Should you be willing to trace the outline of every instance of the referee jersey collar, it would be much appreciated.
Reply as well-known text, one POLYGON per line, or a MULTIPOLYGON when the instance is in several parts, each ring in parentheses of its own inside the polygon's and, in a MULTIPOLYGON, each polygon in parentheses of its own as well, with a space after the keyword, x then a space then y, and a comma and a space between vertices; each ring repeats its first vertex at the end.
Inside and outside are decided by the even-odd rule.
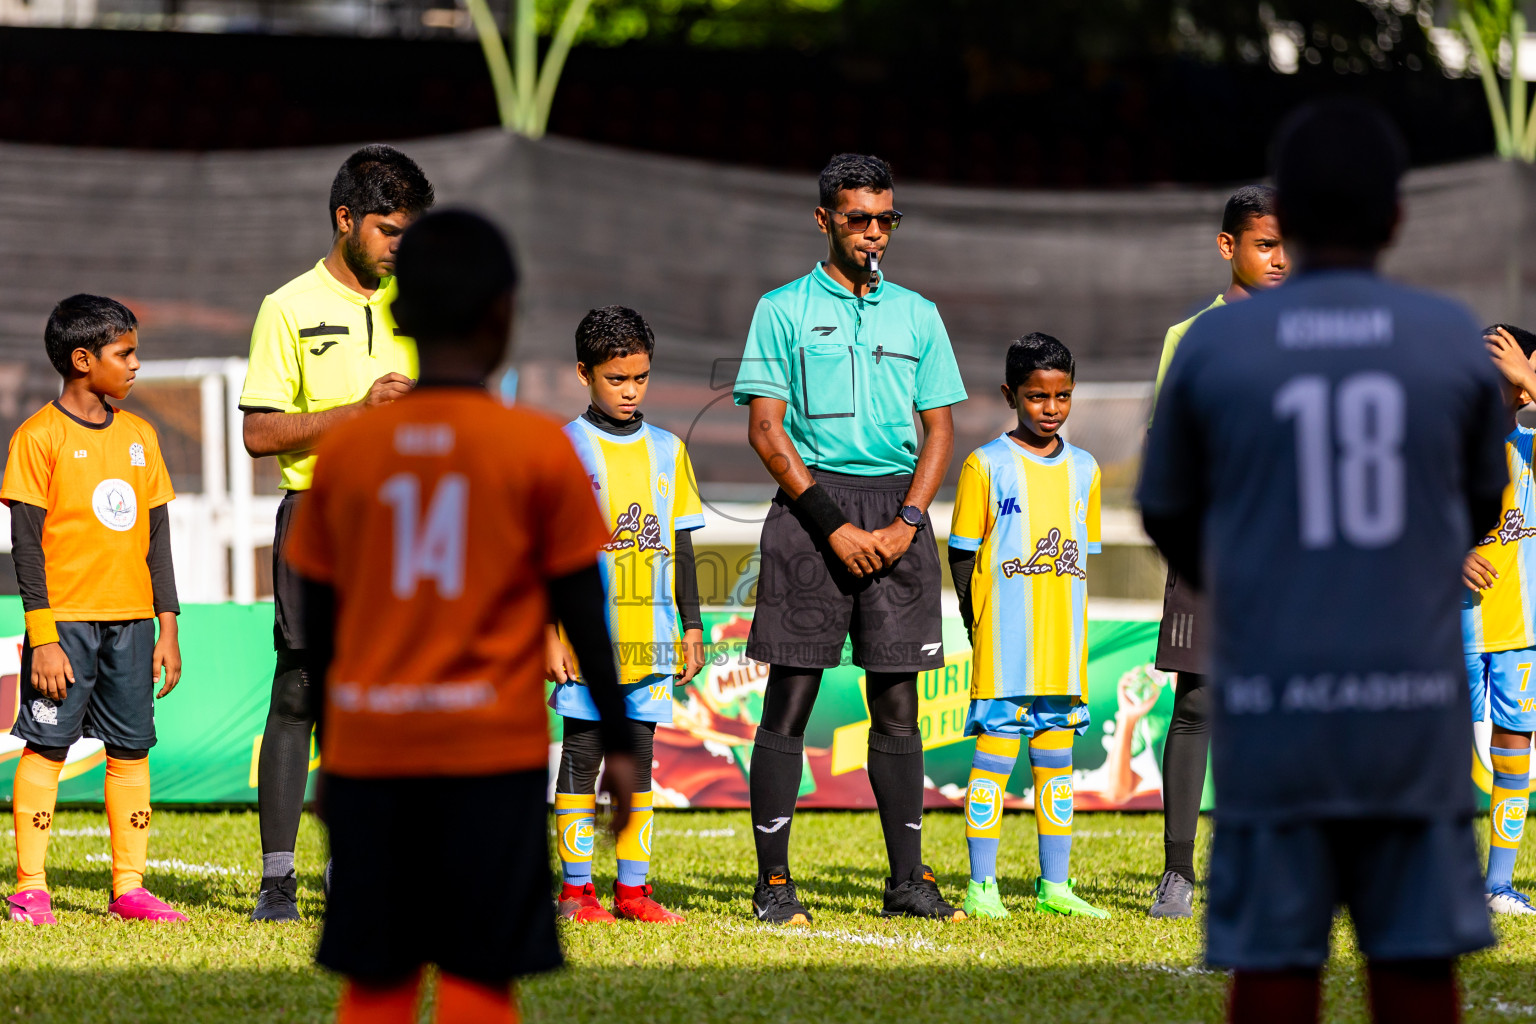
MULTIPOLYGON (((817 262, 810 276, 813 280, 836 297, 846 301, 858 301, 861 297, 855 295, 846 287, 829 276, 821 262, 817 262)), ((861 298, 865 303, 878 303, 884 293, 885 273, 881 272, 878 284, 861 298)))
POLYGON ((340 297, 360 307, 386 305, 392 300, 396 286, 395 276, 381 277, 379 286, 371 296, 365 297, 337 280, 325 266, 325 261, 322 257, 313 268, 316 275, 327 288, 340 297))

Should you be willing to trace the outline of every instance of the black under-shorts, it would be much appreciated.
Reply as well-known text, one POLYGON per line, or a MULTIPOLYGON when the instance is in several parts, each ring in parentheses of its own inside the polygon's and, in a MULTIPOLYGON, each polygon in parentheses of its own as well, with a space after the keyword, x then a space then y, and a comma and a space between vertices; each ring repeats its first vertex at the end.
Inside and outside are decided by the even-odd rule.
POLYGON ((1204 674, 1209 672, 1208 638, 1206 634, 1208 623, 1203 595, 1187 580, 1169 567, 1154 666, 1161 671, 1204 674))
POLYGON ((487 776, 356 779, 327 775, 324 780, 323 807, 330 840, 332 880, 316 961, 323 966, 357 979, 387 983, 409 975, 430 962, 446 972, 490 985, 506 984, 516 977, 556 969, 564 963, 557 937, 549 871, 547 829, 547 769, 487 776), (445 880, 429 888, 420 884, 422 872, 445 880))
MULTIPOLYGON (((775 496, 762 530, 757 601, 745 655, 753 660, 786 667, 829 668, 841 663, 845 640, 852 638, 852 662, 869 671, 905 673, 937 669, 943 665, 941 593, 942 579, 933 528, 927 523, 917 532, 907 553, 893 566, 867 578, 854 577, 832 551, 827 541, 781 489, 775 496)), ((850 523, 868 532, 888 526, 896 519, 911 482, 911 475, 861 477, 812 469, 813 478, 835 500, 850 523)))
POLYGON ((273 553, 274 631, 274 647, 278 652, 305 650, 303 590, 301 576, 283 557, 284 548, 300 503, 306 491, 284 491, 276 516, 273 553))

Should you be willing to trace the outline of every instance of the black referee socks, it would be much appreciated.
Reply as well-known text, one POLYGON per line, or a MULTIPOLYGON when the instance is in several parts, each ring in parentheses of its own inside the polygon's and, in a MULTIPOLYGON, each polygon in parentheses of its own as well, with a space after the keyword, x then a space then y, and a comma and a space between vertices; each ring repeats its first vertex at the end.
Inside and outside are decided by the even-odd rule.
POLYGON ((910 878, 921 863, 924 769, 922 742, 920 735, 893 736, 871 730, 868 736, 868 775, 878 808, 893 880, 897 882, 910 878))
POLYGON ((760 873, 767 867, 787 866, 791 824, 802 776, 804 738, 787 736, 758 727, 749 770, 749 787, 754 836, 760 873))

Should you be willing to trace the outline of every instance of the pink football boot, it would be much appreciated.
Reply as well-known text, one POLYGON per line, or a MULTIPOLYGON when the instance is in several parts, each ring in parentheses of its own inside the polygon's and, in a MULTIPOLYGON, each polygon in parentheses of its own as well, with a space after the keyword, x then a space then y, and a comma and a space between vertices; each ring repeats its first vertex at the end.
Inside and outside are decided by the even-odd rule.
POLYGON ((51 909, 50 895, 44 890, 26 890, 15 893, 7 899, 10 919, 14 922, 36 925, 53 925, 57 923, 51 909))
POLYGON ((141 887, 126 892, 111 901, 108 908, 110 916, 125 920, 143 920, 157 922, 184 922, 190 920, 187 916, 151 894, 148 890, 141 887))

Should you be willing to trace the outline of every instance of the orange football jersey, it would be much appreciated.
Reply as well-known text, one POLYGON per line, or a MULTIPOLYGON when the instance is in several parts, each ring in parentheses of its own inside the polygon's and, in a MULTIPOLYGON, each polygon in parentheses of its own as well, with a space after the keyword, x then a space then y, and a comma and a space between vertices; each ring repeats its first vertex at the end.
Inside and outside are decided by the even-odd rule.
POLYGON ((84 423, 51 402, 25 421, 11 437, 0 497, 7 505, 17 501, 47 509, 42 541, 50 607, 56 621, 120 621, 154 618, 153 590, 147 560, 149 545, 149 510, 170 502, 175 496, 153 427, 145 419, 114 408, 103 425, 84 423))
POLYGON ((351 777, 491 774, 543 767, 549 743, 544 695, 544 628, 550 617, 546 582, 596 564, 598 549, 610 538, 592 497, 590 480, 558 423, 525 409, 507 408, 479 389, 428 388, 332 429, 318 448, 314 483, 297 514, 285 555, 301 574, 334 587, 337 603, 334 658, 328 675, 322 758, 328 772, 351 777))

